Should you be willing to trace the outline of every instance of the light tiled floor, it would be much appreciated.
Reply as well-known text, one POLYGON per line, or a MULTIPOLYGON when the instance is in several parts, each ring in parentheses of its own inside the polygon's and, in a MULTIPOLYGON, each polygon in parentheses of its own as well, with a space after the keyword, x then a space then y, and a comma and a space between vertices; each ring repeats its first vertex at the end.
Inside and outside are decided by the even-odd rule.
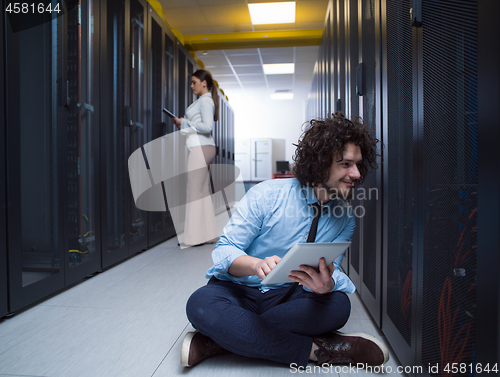
MULTIPOLYGON (((173 238, 75 286, 27 310, 0 322, 0 376, 103 377, 130 377, 211 376, 224 377, 287 376, 300 372, 283 365, 267 361, 249 359, 234 355, 221 356, 209 359, 191 368, 182 368, 179 363, 182 340, 186 332, 192 330, 185 313, 185 305, 190 293, 207 282, 203 274, 211 265, 211 245, 181 250, 177 245, 177 239, 173 238)), ((352 314, 343 331, 348 332, 365 332, 386 340, 374 325, 356 294, 350 296, 352 304, 352 314)), ((337 377, 353 374, 360 376, 373 375, 363 370, 347 371, 347 367, 342 370, 327 373, 337 377)), ((391 358, 388 364, 395 373, 398 363, 391 350, 391 358)), ((326 374, 326 370, 313 369, 315 364, 311 364, 310 374, 326 374)), ((390 376, 402 376, 392 372, 390 376)))

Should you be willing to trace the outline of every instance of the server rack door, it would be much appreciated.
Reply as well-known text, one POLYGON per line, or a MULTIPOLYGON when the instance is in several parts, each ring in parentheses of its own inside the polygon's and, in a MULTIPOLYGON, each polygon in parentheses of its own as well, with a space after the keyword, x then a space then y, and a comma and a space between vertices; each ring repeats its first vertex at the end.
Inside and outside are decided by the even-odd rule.
MULTIPOLYGON (((129 91, 127 95, 128 104, 130 109, 129 115, 130 119, 129 146, 128 155, 140 148, 148 141, 147 100, 146 91, 147 79, 147 68, 146 63, 147 59, 146 50, 147 24, 148 18, 146 17, 147 3, 143 0, 130 0, 129 16, 128 20, 129 26, 129 52, 128 59, 131 63, 128 79, 130 82, 129 91)), ((148 244, 148 236, 147 227, 148 219, 147 212, 139 209, 135 204, 133 197, 130 195, 129 207, 130 219, 130 243, 132 246, 132 252, 136 252, 147 249, 148 244)))
MULTIPOLYGON (((326 48, 324 43, 320 48, 319 57, 319 68, 318 72, 319 80, 319 93, 320 117, 324 117, 327 113, 326 92, 326 86, 327 86, 326 82, 328 78, 327 73, 326 67, 327 63, 327 57, 325 52, 326 48)), ((323 40, 325 37, 325 33, 323 33, 323 40)))
MULTIPOLYGON (((148 5, 149 10, 148 35, 148 86, 148 100, 150 112, 148 115, 150 119, 150 128, 151 140, 155 140, 165 134, 165 125, 162 121, 162 89, 164 85, 162 77, 163 69, 163 40, 164 34, 160 22, 156 20, 152 13, 152 9, 148 5)), ((163 221, 163 213, 159 211, 148 212, 149 222, 149 246, 156 244, 165 239, 165 225, 163 221)), ((148 161, 149 166, 163 163, 163 161, 158 161, 148 161)))
POLYGON ((358 84, 357 71, 359 63, 359 50, 358 45, 359 41, 358 30, 359 26, 358 17, 358 0, 348 0, 349 19, 347 20, 348 24, 348 37, 349 51, 348 55, 349 67, 349 79, 348 77, 349 85, 349 105, 346 109, 346 113, 350 119, 359 115, 359 95, 357 89, 358 84))
POLYGON ((192 74, 194 73, 194 65, 190 59, 190 55, 187 55, 188 58, 187 63, 187 78, 186 76, 187 84, 187 91, 188 103, 189 105, 194 102, 197 98, 195 98, 195 96, 193 92, 190 88, 192 74))
POLYGON ((346 23, 345 10, 345 0, 337 0, 337 10, 336 8, 337 18, 336 24, 337 30, 337 40, 335 44, 338 50, 337 56, 338 58, 336 65, 338 73, 338 92, 334 109, 345 114, 346 108, 345 109, 346 101, 346 49, 348 45, 346 38, 345 27, 346 23))
MULTIPOLYGON (((379 189, 381 185, 381 170, 379 169, 370 173, 363 184, 357 190, 356 199, 360 200, 363 211, 359 216, 360 230, 360 277, 361 283, 359 291, 364 302, 376 323, 380 325, 381 273, 381 201, 379 197, 379 189)), ((361 44, 361 57, 363 65, 363 88, 362 117, 370 132, 381 141, 380 96, 380 73, 381 68, 379 58, 380 45, 379 40, 379 0, 374 0, 360 2, 361 6, 358 10, 361 16, 362 27, 360 36, 361 44)))
MULTIPOLYGON (((183 117, 188 106, 187 98, 190 82, 191 80, 187 78, 187 69, 186 54, 177 40, 176 52, 177 56, 177 61, 175 65, 176 90, 175 101, 177 104, 177 116, 183 117)), ((179 141, 174 144, 178 146, 175 152, 175 158, 174 165, 176 170, 175 183, 175 196, 180 203, 185 203, 186 197, 186 181, 187 159, 188 152, 186 146, 186 137, 177 132, 179 141)), ((170 209, 172 217, 174 221, 177 236, 184 231, 185 211, 185 206, 180 205, 170 209)))
MULTIPOLYGON (((361 76, 357 73, 363 68, 361 51, 362 45, 362 21, 361 14, 362 0, 350 0, 350 22, 351 26, 350 31, 350 50, 351 72, 351 98, 350 111, 351 117, 359 116, 363 113, 360 110, 363 100, 362 94, 363 92, 363 83, 359 80, 361 76)), ((349 276, 357 288, 361 287, 361 277, 362 267, 361 252, 362 242, 361 238, 363 225, 360 217, 356 217, 356 227, 354 231, 351 246, 349 249, 349 276)), ((352 208, 362 207, 362 201, 354 197, 351 201, 352 208)))
MULTIPOLYGON (((174 47, 175 49, 174 41, 175 37, 169 33, 164 34, 164 65, 163 86, 164 96, 163 100, 166 108, 173 112, 174 108, 174 98, 175 94, 174 87, 175 89, 174 80, 174 47)), ((166 211, 162 213, 163 217, 163 223, 165 227, 166 239, 175 235, 175 228, 173 222, 172 215, 168 207, 166 211)), ((166 114, 162 114, 165 124, 165 133, 171 133, 177 130, 172 122, 172 118, 166 114)), ((177 160, 176 159, 177 154, 175 150, 169 151, 164 163, 175 164, 177 160)))
POLYGON ((476 365, 493 365, 500 360, 500 342, 498 317, 500 317, 500 276, 498 272, 500 264, 500 255, 498 251, 500 247, 500 198, 498 194, 500 190, 500 172, 498 168, 500 161, 500 156, 497 151, 500 138, 500 129, 497 124, 500 117, 500 62, 500 50, 491 47, 500 45, 500 36, 497 32, 496 16, 500 11, 500 3, 494 0, 478 2, 478 124, 479 128, 478 147, 478 182, 480 189, 478 193, 478 220, 477 287, 477 302, 476 339, 480 340, 476 346, 477 354, 476 365))
POLYGON ((383 283, 384 291, 382 307, 382 329, 403 365, 415 365, 416 340, 413 333, 415 310, 414 289, 416 258, 414 247, 414 217, 415 213, 414 192, 414 165, 413 160, 414 108, 412 26, 407 17, 411 7, 410 0, 388 0, 382 9, 383 83, 384 142, 386 147, 384 151, 384 185, 383 200, 384 204, 383 239, 383 283))
POLYGON ((338 27, 339 23, 338 4, 338 0, 332 0, 331 21, 331 39, 332 51, 330 56, 331 60, 330 84, 331 92, 331 100, 329 106, 330 110, 332 113, 338 110, 337 103, 340 94, 339 91, 339 75, 340 73, 338 64, 339 60, 339 45, 338 47, 339 34, 338 36, 339 31, 338 27))
POLYGON ((326 78, 325 83, 326 99, 325 97, 326 105, 326 112, 325 116, 329 115, 332 111, 331 102, 332 104, 332 68, 334 65, 332 57, 332 51, 334 47, 332 39, 332 18, 331 1, 327 11, 326 20, 324 37, 325 51, 325 60, 326 78))
POLYGON ((65 28, 68 37, 64 46, 64 61, 63 74, 67 81, 69 103, 65 108, 65 117, 63 125, 66 131, 65 165, 66 171, 64 196, 66 200, 64 223, 66 231, 64 260, 66 268, 65 281, 67 286, 101 269, 100 224, 100 217, 97 191, 99 174, 96 166, 98 159, 98 115, 99 111, 98 88, 98 52, 99 8, 96 1, 86 1, 68 12, 65 28))
POLYGON ((108 267, 147 247, 147 213, 136 208, 132 194, 127 166, 127 161, 132 152, 139 148, 147 142, 146 97, 145 41, 146 35, 144 28, 148 24, 145 15, 146 4, 138 0, 131 0, 117 3, 112 1, 101 2, 102 18, 102 33, 101 43, 102 47, 101 72, 102 109, 101 114, 101 179, 102 221, 103 244, 102 263, 103 267, 108 267))
POLYGON ((0 105, 0 114, 2 114, 0 118, 0 318, 8 313, 7 271, 6 226, 6 203, 5 199, 6 195, 6 186, 5 174, 6 170, 5 151, 5 102, 4 57, 4 18, 3 14, 0 20, 0 105))
MULTIPOLYGON (((446 3, 427 1, 422 2, 422 29, 421 48, 422 58, 418 73, 422 79, 423 106, 422 110, 421 149, 422 163, 418 182, 422 201, 419 207, 425 209, 420 216, 423 222, 419 224, 419 236, 421 240, 418 244, 419 261, 417 331, 419 335, 417 361, 425 365, 439 364, 439 375, 446 374, 446 366, 455 363, 470 365, 474 362, 476 342, 476 279, 478 166, 477 8, 478 1, 455 0, 446 3), (451 10, 454 14, 453 20, 448 16, 451 10)), ((454 375, 468 376, 471 372, 462 370, 454 375)))
POLYGON ((62 51, 63 27, 66 17, 62 16, 53 20, 36 25, 23 25, 16 31, 9 18, 6 25, 6 86, 7 94, 5 98, 6 130, 6 159, 7 197, 8 239, 9 309, 13 312, 64 287, 64 255, 62 203, 63 191, 61 187, 63 162, 61 153, 64 147, 62 128, 65 113, 61 110, 67 102, 60 94, 67 92, 62 75, 62 51))
POLYGON ((101 3, 101 60, 101 125, 100 129, 101 141, 101 199, 103 203, 101 207, 102 225, 102 266, 107 267, 126 258, 133 252, 130 244, 131 222, 129 207, 131 193, 129 187, 127 168, 129 134, 130 130, 129 108, 126 96, 129 87, 128 78, 129 67, 126 63, 129 49, 127 34, 128 26, 126 19, 126 6, 124 2, 114 2, 110 0, 101 3))

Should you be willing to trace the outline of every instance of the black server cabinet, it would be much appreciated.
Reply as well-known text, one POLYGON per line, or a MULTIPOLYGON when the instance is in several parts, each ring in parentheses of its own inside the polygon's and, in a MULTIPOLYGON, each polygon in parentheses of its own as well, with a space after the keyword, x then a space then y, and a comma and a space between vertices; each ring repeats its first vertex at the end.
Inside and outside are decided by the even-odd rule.
MULTIPOLYGON (((369 173, 363 184, 356 188, 352 204, 355 209, 357 228, 353 236, 353 243, 350 249, 350 263, 349 274, 354 282, 363 301, 376 323, 380 326, 381 320, 380 304, 382 289, 381 285, 382 237, 382 224, 381 185, 382 167, 379 163, 379 169, 369 173)), ((358 1, 358 42, 357 46, 359 78, 356 83, 359 99, 352 106, 359 102, 359 113, 370 132, 382 141, 381 122, 380 73, 381 73, 379 36, 380 36, 379 10, 380 4, 379 0, 358 1)), ((345 100, 345 88, 341 88, 340 84, 345 85, 345 79, 340 80, 340 76, 346 76, 346 71, 337 73, 338 98, 340 107, 345 100)), ((345 3, 334 8, 342 12, 340 18, 345 15, 345 3)), ((334 29, 345 35, 344 28, 336 27, 334 29)), ((339 41, 339 45, 345 46, 348 42, 344 40, 339 41)), ((339 48, 341 56, 345 56, 344 48, 339 48)), ((351 19, 355 19, 356 15, 351 14, 351 19)), ((348 64, 341 64, 344 69, 348 64)), ((355 108, 351 113, 357 113, 355 108)))
MULTIPOLYGON (((168 109, 174 109, 175 86, 174 77, 175 59, 174 61, 175 53, 175 38, 170 30, 166 30, 164 37, 164 74, 163 78, 164 104, 168 109)), ((172 215, 169 208, 163 213, 163 223, 165 227, 165 239, 176 235, 172 215)), ((175 132, 177 130, 173 124, 171 117, 164 113, 162 114, 165 125, 165 132, 168 134, 175 132)), ((172 157, 172 160, 175 164, 175 157, 172 157)), ((178 154, 172 154, 172 156, 176 156, 178 154)))
POLYGON ((333 95, 332 97, 333 91, 332 80, 330 79, 332 75, 332 71, 335 67, 332 54, 333 54, 334 45, 332 42, 332 34, 333 30, 332 21, 332 10, 329 4, 325 21, 325 29, 323 37, 325 40, 324 46, 321 46, 325 49, 323 53, 325 58, 325 74, 326 78, 325 87, 325 99, 326 105, 324 117, 332 113, 333 108, 331 107, 332 101, 333 95))
MULTIPOLYGON (((177 115, 179 117, 183 117, 188 106, 188 102, 187 97, 191 78, 187 78, 187 60, 185 50, 181 48, 180 44, 177 40, 176 53, 177 61, 175 73, 176 83, 176 93, 175 100, 177 115)), ((175 163, 179 172, 174 179, 175 181, 176 194, 181 202, 185 202, 186 188, 186 177, 185 173, 187 169, 187 160, 188 152, 185 144, 186 138, 177 132, 179 142, 175 144, 178 146, 175 154, 176 158, 175 163)), ((185 220, 185 211, 182 206, 171 208, 174 214, 176 230, 177 235, 183 232, 183 224, 185 220)))
MULTIPOLYGON (((148 105, 150 121, 150 140, 154 140, 168 133, 173 127, 171 118, 162 112, 162 108, 173 109, 166 99, 167 95, 172 96, 172 93, 167 93, 168 81, 172 79, 172 75, 166 75, 171 69, 171 60, 172 52, 170 52, 170 56, 166 54, 168 48, 173 45, 170 38, 162 26, 163 22, 156 12, 149 6, 148 39, 148 49, 149 53, 148 70, 148 105), (165 39, 169 40, 171 44, 165 44, 165 39)), ((151 246, 167 239, 175 235, 175 231, 170 213, 167 207, 167 211, 152 211, 148 213, 149 219, 149 245, 151 246)), ((156 161, 153 163, 173 163, 173 161, 156 161)))
POLYGON ((357 75, 359 64, 359 49, 358 47, 360 23, 358 21, 358 0, 347 0, 346 9, 347 13, 346 22, 346 32, 348 37, 346 42, 348 51, 347 78, 346 88, 347 88, 349 94, 348 99, 349 103, 346 106, 346 114, 350 119, 359 116, 359 95, 357 90, 358 80, 358 75, 357 75))
MULTIPOLYGON (((147 64, 146 47, 147 39, 147 2, 144 0, 130 0, 128 24, 129 28, 128 33, 126 27, 126 34, 129 38, 128 48, 129 46, 128 56, 130 64, 128 78, 126 74, 126 80, 129 80, 129 85, 125 100, 127 113, 127 120, 129 125, 128 142, 128 155, 140 148, 148 141, 147 94, 147 64)), ((130 243, 134 252, 145 250, 148 245, 148 219, 147 212, 139 209, 135 204, 133 197, 130 195, 129 205, 130 223, 130 243)))
MULTIPOLYGON (((419 156, 422 160, 414 175, 419 194, 417 200, 421 205, 416 217, 419 221, 416 228, 418 239, 418 293, 417 326, 419 330, 417 361, 424 365, 439 365, 439 371, 430 375, 446 373, 445 366, 455 362, 468 365, 474 362, 475 345, 476 308, 478 155, 477 18, 477 1, 457 0, 445 3, 422 0, 422 27, 417 29, 419 96, 418 118, 416 140, 419 156), (448 17, 451 11, 455 17, 448 17)), ((470 372, 461 370, 454 375, 469 376, 470 372)))
POLYGON ((411 6, 410 0, 387 0, 382 9, 383 40, 382 53, 384 59, 383 80, 385 84, 383 88, 384 140, 386 147, 384 151, 384 180, 385 186, 383 199, 384 205, 383 239, 384 249, 383 283, 384 291, 382 306, 382 327, 385 334, 403 365, 415 365, 416 338, 414 329, 416 325, 414 313, 417 307, 415 288, 417 279, 413 269, 417 264, 417 255, 414 249, 415 238, 414 225, 415 208, 414 197, 415 186, 414 181, 414 119, 416 115, 414 110, 413 53, 413 44, 412 25, 409 17, 411 6))
POLYGON ((0 201, 0 318, 8 314, 8 299, 7 276, 7 256, 6 233, 6 183, 5 174, 6 170, 5 151, 5 101, 5 87, 4 54, 4 29, 5 13, 2 13, 0 21, 0 115, 0 201))
POLYGON ((9 298, 9 311, 13 312, 42 298, 64 287, 65 258, 67 251, 64 240, 65 221, 64 216, 64 199, 67 195, 64 190, 64 159, 66 116, 64 107, 67 103, 67 84, 63 78, 66 43, 64 31, 67 21, 67 16, 61 16, 51 21, 16 31, 8 19, 5 26, 5 87, 8 93, 5 97, 5 129, 7 196, 7 219, 9 298))
POLYGON ((496 20, 500 10, 500 2, 492 0, 478 2, 478 121, 479 127, 478 150, 479 181, 478 208, 478 219, 477 266, 478 272, 476 276, 477 286, 477 308, 476 333, 477 365, 492 365, 500 360, 500 336, 499 328, 500 308, 499 304, 500 300, 500 252, 500 195, 500 177, 498 145, 500 138, 500 129, 497 124, 500 117, 500 48, 500 36, 496 20))
POLYGON ((333 113, 339 111, 345 114, 346 108, 346 68, 347 64, 346 59, 346 50, 348 44, 346 38, 346 24, 348 21, 345 16, 346 0, 338 0, 333 3, 333 39, 332 47, 334 50, 334 56, 333 65, 334 71, 332 76, 334 79, 335 91, 335 97, 332 98, 331 108, 333 113))
POLYGON ((139 0, 128 0, 120 2, 106 1, 101 2, 102 26, 101 55, 101 91, 102 103, 100 136, 101 140, 100 158, 101 166, 102 235, 102 267, 108 267, 148 247, 148 213, 136 208, 131 189, 127 161, 132 152, 141 147, 148 141, 147 129, 148 123, 146 108, 147 104, 146 88, 147 84, 146 50, 147 22, 147 3, 139 0))
POLYGON ((498 273, 500 266, 500 210, 500 176, 498 146, 500 138, 500 130, 497 123, 500 118, 500 48, 500 38, 496 16, 500 10, 500 2, 488 0, 478 2, 478 93, 479 151, 478 156, 479 174, 478 178, 480 189, 478 197, 478 247, 477 264, 478 272, 476 276, 477 284, 477 312, 476 331, 477 365, 492 365, 500 360, 500 334, 499 330, 500 306, 500 277, 498 273))
POLYGON ((98 153, 99 149, 99 44, 99 18, 100 12, 98 0, 84 1, 67 12, 65 24, 63 28, 65 39, 61 54, 63 62, 61 78, 67 89, 67 101, 63 109, 64 134, 65 146, 63 150, 64 182, 63 195, 65 199, 63 212, 65 285, 70 285, 101 269, 100 216, 100 207, 98 191, 99 183, 98 153))
MULTIPOLYGON (((386 1, 384 45, 387 53, 384 74, 387 80, 384 130, 387 140, 385 186, 386 210, 384 242, 384 270, 386 293, 383 305, 383 330, 404 365, 432 366, 436 368, 422 374, 438 375, 451 374, 446 368, 455 363, 465 366, 474 365, 476 350, 476 333, 477 302, 476 297, 478 191, 478 133, 477 2, 467 1, 432 2, 386 1), (413 18, 408 19, 411 8, 413 18)), ((472 371, 461 368, 453 375, 468 376, 472 371)))

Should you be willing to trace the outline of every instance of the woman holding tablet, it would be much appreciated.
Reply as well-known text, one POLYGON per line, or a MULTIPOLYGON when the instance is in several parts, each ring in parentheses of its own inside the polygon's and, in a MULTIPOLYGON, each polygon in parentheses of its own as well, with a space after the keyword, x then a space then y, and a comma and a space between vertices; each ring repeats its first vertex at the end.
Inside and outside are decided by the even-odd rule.
POLYGON ((209 72, 204 70, 198 70, 191 76, 191 87, 193 94, 200 97, 186 109, 185 116, 180 118, 173 118, 173 122, 183 135, 187 136, 186 145, 189 151, 187 165, 186 200, 186 211, 183 246, 198 246, 217 238, 215 223, 215 217, 209 190, 209 166, 214 160, 216 151, 215 143, 211 135, 215 121, 219 120, 219 99, 217 89, 209 72), (200 166, 206 166, 206 168, 200 169, 200 166))

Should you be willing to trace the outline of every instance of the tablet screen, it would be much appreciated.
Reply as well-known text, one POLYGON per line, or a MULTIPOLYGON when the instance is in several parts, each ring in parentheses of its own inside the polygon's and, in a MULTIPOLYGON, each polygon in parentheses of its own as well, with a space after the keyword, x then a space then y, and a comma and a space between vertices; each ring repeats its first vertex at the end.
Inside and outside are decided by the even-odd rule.
POLYGON ((319 265, 319 259, 324 256, 327 265, 332 262, 350 246, 351 242, 331 242, 327 243, 300 243, 293 246, 263 280, 261 284, 266 285, 286 283, 294 282, 287 278, 292 270, 299 270, 299 265, 307 265, 312 267, 318 269, 319 265))

